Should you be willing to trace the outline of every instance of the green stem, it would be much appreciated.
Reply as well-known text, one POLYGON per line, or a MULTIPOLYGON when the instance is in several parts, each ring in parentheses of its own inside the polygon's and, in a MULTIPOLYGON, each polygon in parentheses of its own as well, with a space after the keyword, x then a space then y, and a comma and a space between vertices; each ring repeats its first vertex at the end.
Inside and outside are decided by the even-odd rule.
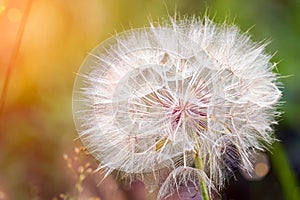
MULTIPOLYGON (((209 196, 206 183, 205 182, 205 181, 200 178, 202 177, 198 177, 199 179, 199 184, 202 195, 202 199, 205 200, 209 200, 209 196)), ((197 155, 196 153, 194 160, 196 168, 200 170, 203 170, 204 166, 203 167, 203 162, 199 155, 199 148, 196 148, 197 155)))
POLYGON ((283 194, 285 199, 292 200, 299 200, 300 198, 300 193, 298 187, 299 183, 297 181, 296 176, 289 163, 289 161, 285 152, 281 144, 277 142, 274 146, 273 153, 271 157, 273 166, 276 172, 282 186, 283 194))

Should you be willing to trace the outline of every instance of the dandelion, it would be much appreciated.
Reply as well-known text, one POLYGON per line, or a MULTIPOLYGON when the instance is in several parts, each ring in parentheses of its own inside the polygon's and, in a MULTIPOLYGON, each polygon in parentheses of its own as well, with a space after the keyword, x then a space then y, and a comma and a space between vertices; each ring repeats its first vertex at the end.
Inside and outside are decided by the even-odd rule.
POLYGON ((237 168, 250 171, 252 167, 251 159, 255 152, 265 150, 274 140, 272 133, 272 125, 276 123, 275 118, 278 114, 275 108, 281 95, 276 82, 278 77, 271 70, 277 65, 270 62, 271 56, 265 53, 265 44, 252 42, 248 35, 240 33, 239 29, 233 25, 215 24, 207 18, 201 19, 192 18, 176 20, 172 19, 167 23, 147 28, 135 29, 117 35, 107 40, 95 48, 88 56, 81 67, 75 83, 73 103, 74 116, 79 135, 84 144, 93 156, 100 161, 99 169, 106 169, 107 175, 116 170, 130 178, 139 176, 146 181, 147 174, 152 174, 154 178, 162 171, 168 169, 171 173, 162 184, 158 198, 163 199, 178 191, 179 187, 199 186, 203 199, 208 199, 214 189, 219 190, 223 188, 226 178, 237 168))

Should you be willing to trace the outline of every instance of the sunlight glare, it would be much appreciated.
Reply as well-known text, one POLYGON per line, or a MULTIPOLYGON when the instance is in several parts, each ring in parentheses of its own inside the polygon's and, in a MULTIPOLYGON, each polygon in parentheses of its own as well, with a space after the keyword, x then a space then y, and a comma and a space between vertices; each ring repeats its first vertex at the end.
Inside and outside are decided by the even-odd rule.
POLYGON ((9 21, 15 23, 17 23, 21 21, 22 15, 21 11, 17 8, 12 8, 8 10, 7 16, 9 21))
POLYGON ((0 14, 4 13, 6 9, 6 6, 4 5, 0 5, 0 14))

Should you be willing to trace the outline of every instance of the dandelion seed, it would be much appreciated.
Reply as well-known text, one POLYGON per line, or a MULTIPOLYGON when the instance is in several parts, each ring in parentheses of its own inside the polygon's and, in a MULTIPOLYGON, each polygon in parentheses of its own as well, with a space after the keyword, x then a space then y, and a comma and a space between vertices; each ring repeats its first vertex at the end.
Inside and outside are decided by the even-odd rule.
MULTIPOLYGON (((264 52, 265 44, 252 42, 248 35, 243 34, 233 25, 218 25, 206 18, 204 20, 196 19, 171 20, 166 24, 155 27, 131 30, 111 38, 96 47, 88 56, 81 67, 75 83, 73 103, 74 117, 80 137, 89 151, 100 163, 99 169, 106 168, 108 173, 117 170, 132 178, 138 174, 143 177, 150 173, 156 176, 160 170, 168 169, 172 171, 169 176, 181 177, 179 182, 186 186, 196 180, 210 191, 215 188, 222 189, 226 177, 238 167, 247 171, 252 169, 251 158, 253 152, 263 150, 274 141, 271 126, 277 122, 273 119, 279 114, 275 108, 281 95, 277 85, 277 75, 271 71, 275 65, 269 61, 271 57, 264 52)), ((161 199, 176 191, 176 185, 172 178, 168 176, 159 194, 161 199)))

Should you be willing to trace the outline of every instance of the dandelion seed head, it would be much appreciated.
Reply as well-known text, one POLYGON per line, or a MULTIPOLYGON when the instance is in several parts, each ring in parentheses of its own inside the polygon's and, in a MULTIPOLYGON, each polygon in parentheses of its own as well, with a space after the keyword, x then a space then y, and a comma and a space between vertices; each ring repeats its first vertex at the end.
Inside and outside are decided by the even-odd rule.
MULTIPOLYGON (((87 57, 80 69, 75 84, 73 103, 74 116, 79 135, 86 147, 96 159, 100 161, 100 168, 106 168, 108 174, 114 170, 123 171, 126 175, 153 173, 167 168, 181 171, 182 181, 192 174, 197 174, 219 189, 223 187, 225 178, 237 167, 247 170, 252 169, 251 158, 254 152, 267 149, 265 145, 273 143, 272 125, 276 123, 275 117, 279 114, 275 108, 281 95, 277 82, 277 75, 271 71, 276 65, 270 62, 270 56, 265 53, 265 43, 254 43, 247 34, 243 34, 233 25, 218 25, 206 18, 202 20, 198 19, 171 20, 166 24, 128 31, 110 38, 95 48, 87 57), (198 154, 203 158, 204 171, 193 168, 193 158, 196 146, 200 148, 198 154)), ((162 188, 170 188, 166 185, 162 188)))

